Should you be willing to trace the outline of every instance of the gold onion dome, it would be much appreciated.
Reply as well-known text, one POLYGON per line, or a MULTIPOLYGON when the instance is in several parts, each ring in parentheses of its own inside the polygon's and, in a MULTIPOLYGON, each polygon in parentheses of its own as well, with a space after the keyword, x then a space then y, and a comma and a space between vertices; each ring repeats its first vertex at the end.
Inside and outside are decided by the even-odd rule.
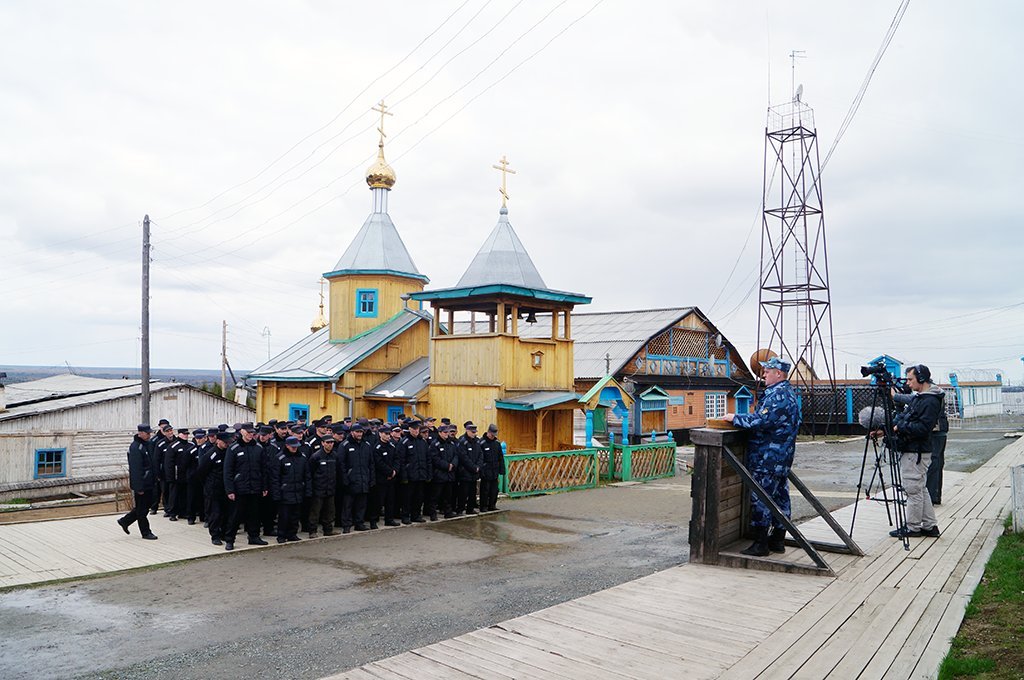
POLYGON ((378 157, 375 162, 367 169, 366 178, 366 182, 371 189, 382 188, 390 190, 396 182, 396 176, 394 171, 384 158, 383 143, 379 145, 378 157))
POLYGON ((328 323, 324 315, 323 311, 323 307, 321 307, 318 316, 311 322, 310 329, 312 333, 315 333, 328 325, 328 323))

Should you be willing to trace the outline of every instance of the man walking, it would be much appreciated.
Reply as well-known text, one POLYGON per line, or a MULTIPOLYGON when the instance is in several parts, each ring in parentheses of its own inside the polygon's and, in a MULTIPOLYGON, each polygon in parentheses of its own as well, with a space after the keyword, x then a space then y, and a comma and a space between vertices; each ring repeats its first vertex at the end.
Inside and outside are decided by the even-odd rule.
POLYGON ((151 532, 147 514, 154 501, 156 490, 156 480, 155 467, 149 442, 153 429, 147 424, 140 424, 137 428, 137 433, 129 447, 127 454, 129 470, 129 481, 134 503, 133 509, 117 521, 125 533, 129 534, 129 526, 137 521, 142 538, 155 541, 158 537, 151 532))
MULTIPOLYGON (((726 414, 724 418, 738 428, 750 430, 747 452, 747 465, 754 479, 767 493, 787 517, 791 517, 788 477, 793 462, 796 438, 801 419, 800 409, 793 389, 788 380, 788 375, 791 365, 773 356, 768 362, 761 362, 766 388, 754 412, 750 414, 726 414)), ((773 517, 770 510, 755 493, 751 490, 751 523, 754 543, 741 553, 752 556, 766 556, 771 552, 785 552, 785 529, 781 521, 773 517)))

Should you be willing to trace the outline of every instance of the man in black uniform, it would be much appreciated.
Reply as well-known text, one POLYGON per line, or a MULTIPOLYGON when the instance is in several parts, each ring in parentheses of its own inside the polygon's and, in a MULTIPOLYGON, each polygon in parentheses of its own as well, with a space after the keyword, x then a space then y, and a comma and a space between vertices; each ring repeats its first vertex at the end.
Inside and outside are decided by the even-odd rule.
POLYGON ((158 537, 151 532, 147 514, 147 510, 152 506, 156 488, 155 468, 150 445, 151 427, 145 423, 137 426, 137 433, 129 447, 127 454, 129 470, 129 482, 133 497, 134 505, 133 509, 117 521, 124 532, 128 534, 130 525, 137 520, 142 538, 155 541, 158 537))
MULTIPOLYGON (((401 433, 401 427, 396 425, 389 428, 386 424, 378 432, 378 442, 374 447, 374 458, 377 495, 379 502, 383 507, 384 524, 389 527, 401 525, 398 520, 397 485, 401 466, 397 454, 396 444, 393 438, 397 440, 401 433)), ((378 505, 376 512, 380 510, 378 505)))
POLYGON ((430 519, 435 522, 438 518, 438 512, 442 512, 445 518, 454 518, 455 484, 459 461, 456 443, 449 439, 449 430, 447 426, 441 425, 437 430, 437 439, 431 443, 431 455, 433 471, 431 509, 430 519))
POLYGON ((465 434, 458 439, 459 445, 458 458, 459 462, 458 475, 458 487, 455 510, 457 514, 477 514, 477 480, 479 480, 483 461, 483 454, 477 434, 477 426, 468 420, 464 425, 465 434))
POLYGON ((227 451, 234 436, 233 432, 217 430, 215 436, 215 443, 202 454, 197 471, 197 479, 203 483, 207 522, 212 544, 219 546, 223 544, 228 504, 228 500, 224 487, 224 467, 227 451))
POLYGON ((408 423, 408 433, 401 441, 398 446, 399 457, 403 466, 402 474, 406 483, 403 484, 402 513, 402 524, 408 524, 415 522, 422 523, 427 522, 422 516, 424 486, 431 475, 430 459, 427 444, 420 435, 421 424, 415 420, 408 423))
POLYGON ((203 506, 203 500, 202 485, 196 478, 201 453, 206 445, 207 433, 205 429, 199 428, 192 432, 193 440, 185 446, 186 456, 185 474, 186 486, 185 514, 189 525, 195 525, 198 516, 200 521, 205 521, 205 512, 203 506))
POLYGON ((248 536, 248 545, 268 545, 260 537, 260 499, 268 495, 269 487, 269 476, 263 447, 256 440, 255 428, 252 423, 245 423, 240 426, 239 437, 229 448, 225 456, 224 469, 224 488, 231 505, 230 517, 225 535, 225 550, 233 550, 238 529, 243 520, 248 536))
POLYGON ((169 500, 165 506, 169 514, 168 519, 173 522, 186 515, 187 485, 186 475, 191 444, 189 437, 189 428, 179 428, 174 438, 170 441, 165 454, 164 470, 169 487, 169 500))
POLYGON ((319 523, 322 527, 324 536, 332 536, 335 516, 335 497, 337 485, 338 469, 335 440, 330 434, 322 439, 320 448, 310 456, 312 495, 310 501, 310 511, 309 522, 311 529, 308 533, 309 538, 314 538, 318 535, 316 530, 319 523))
MULTIPOLYGON (((283 437, 279 446, 274 426, 268 424, 258 427, 257 440, 264 449, 264 462, 267 467, 269 485, 269 467, 283 447, 283 437)), ((277 505, 270 494, 268 486, 268 494, 259 498, 259 513, 263 536, 276 535, 277 505)))
POLYGON ((312 484, 308 460, 300 450, 301 440, 295 435, 286 438, 284 451, 279 453, 276 460, 271 466, 271 488, 273 497, 279 503, 277 543, 300 540, 297 534, 299 527, 299 514, 303 501, 312 494, 312 484))
POLYGON ((364 531, 370 528, 365 524, 367 500, 370 488, 375 482, 372 450, 363 439, 364 427, 358 423, 351 428, 349 439, 342 444, 339 456, 339 466, 343 491, 341 516, 343 533, 350 533, 353 527, 358 531, 364 531))
POLYGON ((499 476, 505 474, 504 455, 501 442, 498 438, 498 427, 492 423, 488 427, 484 436, 480 441, 480 446, 483 453, 483 463, 481 469, 480 494, 480 511, 492 511, 496 510, 499 476))
POLYGON ((165 511, 163 516, 167 517, 167 494, 166 481, 163 469, 166 449, 173 438, 173 429, 168 420, 162 418, 158 424, 157 431, 150 441, 150 448, 154 454, 154 468, 156 483, 156 493, 151 507, 150 514, 156 515, 162 498, 165 511))

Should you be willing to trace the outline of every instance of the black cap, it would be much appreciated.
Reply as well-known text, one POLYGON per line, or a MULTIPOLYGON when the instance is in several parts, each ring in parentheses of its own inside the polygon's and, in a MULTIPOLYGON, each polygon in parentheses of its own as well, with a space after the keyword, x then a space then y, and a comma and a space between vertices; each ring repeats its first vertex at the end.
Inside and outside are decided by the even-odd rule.
POLYGON ((451 423, 451 421, 449 418, 445 417, 446 418, 442 418, 441 421, 443 424, 447 425, 451 423))
POLYGON ((287 421, 272 421, 273 428, 282 429, 288 429, 289 425, 287 421))
POLYGON ((347 430, 345 423, 332 423, 331 428, 332 432, 337 433, 341 433, 347 430))
POLYGON ((351 422, 352 420, 353 419, 349 416, 348 416, 343 419, 344 422, 351 422))
POLYGON ((437 420, 436 418, 431 416, 428 416, 423 419, 425 423, 426 422, 433 422, 437 420))
POLYGON ((358 423, 355 423, 350 429, 351 432, 363 432, 364 428, 362 424, 358 423))
POLYGON ((277 419, 270 419, 267 424, 273 427, 274 426, 279 422, 277 419))
POLYGON ((332 436, 327 436, 320 442, 324 445, 329 444, 334 445, 338 441, 332 436))
POLYGON ((222 423, 217 426, 217 430, 222 432, 228 430, 229 428, 227 424, 222 423))
POLYGON ((391 427, 391 431, 394 432, 401 432, 403 428, 399 425, 395 425, 391 427))
POLYGON ((421 426, 421 422, 417 420, 411 420, 407 423, 409 428, 414 428, 419 429, 421 426))
POLYGON ((488 425, 487 431, 491 433, 496 433, 498 432, 498 428, 496 424, 492 423, 488 425))
POLYGON ((291 431, 297 433, 303 433, 305 432, 305 428, 299 424, 296 424, 291 426, 291 431))
POLYGON ((271 434, 274 432, 274 428, 269 425, 264 425, 258 428, 258 432, 262 435, 271 434))
POLYGON ((137 424, 137 431, 141 433, 141 432, 148 433, 152 433, 152 428, 147 424, 137 424))
POLYGON ((256 430, 252 422, 247 422, 245 423, 240 423, 237 429, 242 430, 253 432, 256 430))
POLYGON ((290 436, 285 439, 285 445, 288 446, 295 446, 295 447, 299 446, 301 442, 296 436, 290 436))
POLYGON ((189 428, 178 428, 177 432, 180 434, 189 434, 190 432, 189 428))
POLYGON ((230 442, 234 437, 234 433, 229 431, 217 431, 216 438, 220 441, 230 442))
POLYGON ((169 425, 170 423, 168 419, 160 419, 158 422, 158 426, 160 426, 169 425))
POLYGON ((192 432, 193 436, 196 438, 203 438, 207 436, 206 430, 202 428, 198 428, 192 432))
POLYGON ((467 421, 463 424, 463 428, 467 430, 476 430, 477 426, 471 421, 467 421))

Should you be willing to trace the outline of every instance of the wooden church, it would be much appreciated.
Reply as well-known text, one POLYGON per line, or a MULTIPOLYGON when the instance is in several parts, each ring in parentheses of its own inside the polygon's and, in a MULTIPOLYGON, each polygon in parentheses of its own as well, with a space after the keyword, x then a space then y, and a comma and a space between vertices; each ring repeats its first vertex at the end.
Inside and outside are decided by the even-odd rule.
POLYGON ((353 416, 395 421, 403 416, 449 417, 454 422, 496 423, 512 451, 547 451, 565 448, 573 443, 573 413, 580 403, 574 388, 572 309, 591 300, 584 295, 548 288, 509 221, 505 177, 510 172, 504 157, 497 169, 502 170, 502 202, 497 223, 457 284, 449 289, 424 289, 430 279, 418 270, 388 213, 388 196, 395 183, 395 173, 384 159, 383 106, 378 158, 365 177, 373 195, 373 210, 332 270, 323 275, 329 284, 329 313, 324 327, 322 317, 314 321, 313 332, 248 375, 257 384, 257 418, 263 420, 353 416), (538 333, 537 323, 545 323, 551 332, 538 333), (421 309, 426 301, 432 312, 421 309))

